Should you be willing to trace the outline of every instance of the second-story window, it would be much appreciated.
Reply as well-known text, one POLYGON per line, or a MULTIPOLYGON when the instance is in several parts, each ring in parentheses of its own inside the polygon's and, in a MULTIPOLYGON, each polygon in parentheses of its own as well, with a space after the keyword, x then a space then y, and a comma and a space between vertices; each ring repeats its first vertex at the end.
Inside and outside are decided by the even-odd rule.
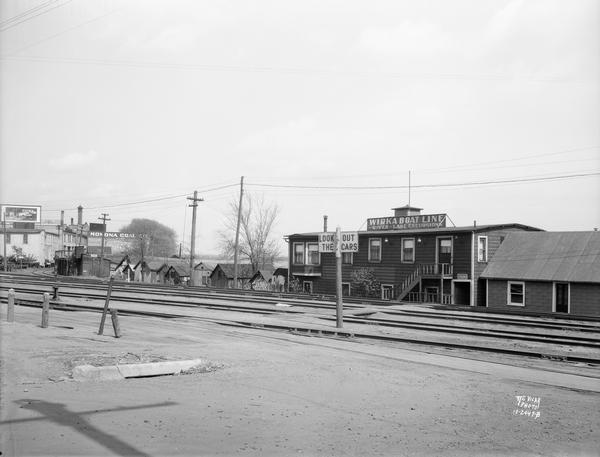
POLYGON ((318 247, 318 243, 307 243, 307 264, 312 265, 318 265, 320 264, 320 260, 318 247))
POLYGON ((488 237, 486 236, 479 236, 478 239, 478 262, 487 262, 488 239, 488 237))
POLYGON ((304 264, 304 243, 294 243, 293 246, 294 253, 293 256, 293 263, 297 265, 301 265, 304 264))
POLYGON ((404 263, 414 263, 415 259, 415 238, 402 238, 402 244, 401 261, 404 263))
POLYGON ((353 252, 342 252, 342 264, 353 264, 353 252))
POLYGON ((368 261, 370 262, 381 262, 381 238, 369 238, 368 261))

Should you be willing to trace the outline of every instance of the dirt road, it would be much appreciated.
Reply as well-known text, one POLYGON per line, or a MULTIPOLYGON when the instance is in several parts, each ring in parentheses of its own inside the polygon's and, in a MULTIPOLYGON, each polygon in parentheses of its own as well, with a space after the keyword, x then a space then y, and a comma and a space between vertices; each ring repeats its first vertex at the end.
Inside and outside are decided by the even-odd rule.
MULTIPOLYGON (((18 307, 17 323, 1 323, 2 353, 1 444, 2 456, 56 455, 358 455, 544 455, 599 455, 600 393, 592 387, 598 379, 575 375, 562 379, 567 388, 548 385, 553 374, 537 368, 510 367, 503 364, 468 360, 395 347, 247 329, 233 329, 196 321, 121 317, 122 338, 116 340, 108 330, 105 336, 97 336, 99 314, 52 312, 50 329, 39 328, 39 310, 18 307), (212 362, 207 372, 175 376, 100 382, 74 382, 68 378, 73 366, 86 363, 97 365, 200 358, 212 362), (538 373, 544 384, 535 382, 538 373)), ((5 304, 0 311, 5 316, 5 304)))

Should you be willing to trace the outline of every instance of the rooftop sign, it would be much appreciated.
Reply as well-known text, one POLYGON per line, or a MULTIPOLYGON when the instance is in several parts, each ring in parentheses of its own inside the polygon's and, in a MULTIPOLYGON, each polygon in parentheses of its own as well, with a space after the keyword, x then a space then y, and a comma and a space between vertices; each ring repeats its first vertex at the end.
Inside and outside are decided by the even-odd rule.
MULTIPOLYGON (((138 237, 138 235, 133 233, 117 232, 108 232, 108 231, 104 233, 104 237, 107 239, 111 239, 128 240, 134 239, 138 237)), ((101 238, 103 235, 103 232, 99 231, 89 231, 89 237, 96 238, 101 238)))
POLYGON ((24 222, 41 223, 41 206, 37 205, 1 205, 0 211, 2 220, 9 222, 24 222))
POLYGON ((403 216, 389 217, 371 218, 367 219, 367 231, 396 230, 427 229, 434 228, 446 227, 446 214, 432 214, 430 215, 421 215, 403 216))

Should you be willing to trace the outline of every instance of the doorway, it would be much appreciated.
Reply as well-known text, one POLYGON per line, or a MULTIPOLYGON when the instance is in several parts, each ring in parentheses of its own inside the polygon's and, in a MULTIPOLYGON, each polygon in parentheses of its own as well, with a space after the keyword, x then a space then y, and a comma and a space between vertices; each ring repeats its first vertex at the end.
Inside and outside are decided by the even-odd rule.
POLYGON ((555 291, 554 295, 555 305, 555 312, 569 313, 569 283, 555 283, 554 286, 555 291))
POLYGON ((470 304, 471 283, 466 281, 454 281, 453 283, 454 289, 453 304, 458 305, 469 306, 470 304))

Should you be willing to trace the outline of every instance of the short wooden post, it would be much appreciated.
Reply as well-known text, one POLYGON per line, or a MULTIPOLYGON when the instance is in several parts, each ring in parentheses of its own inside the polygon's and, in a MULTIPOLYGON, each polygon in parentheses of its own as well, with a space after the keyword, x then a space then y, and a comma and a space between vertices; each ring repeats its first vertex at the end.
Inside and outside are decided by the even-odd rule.
POLYGON ((109 282, 106 299, 105 304, 103 311, 100 325, 99 329, 98 334, 102 336, 104 328, 107 312, 108 313, 111 294, 112 292, 113 281, 114 279, 112 276, 109 281, 109 282))
POLYGON ((47 328, 49 323, 49 295, 47 292, 43 294, 42 317, 42 321, 41 326, 43 328, 47 328))
POLYGON ((7 313, 7 321, 10 322, 14 322, 14 309, 15 293, 14 289, 10 288, 8 292, 8 297, 7 302, 8 300, 7 313))
POLYGON ((53 299, 56 300, 60 300, 59 293, 59 288, 58 284, 55 284, 51 287, 53 287, 53 299))
POLYGON ((111 318, 115 336, 116 338, 120 338, 121 336, 120 328, 118 320, 118 313, 117 309, 112 309, 110 310, 111 316, 111 318))

